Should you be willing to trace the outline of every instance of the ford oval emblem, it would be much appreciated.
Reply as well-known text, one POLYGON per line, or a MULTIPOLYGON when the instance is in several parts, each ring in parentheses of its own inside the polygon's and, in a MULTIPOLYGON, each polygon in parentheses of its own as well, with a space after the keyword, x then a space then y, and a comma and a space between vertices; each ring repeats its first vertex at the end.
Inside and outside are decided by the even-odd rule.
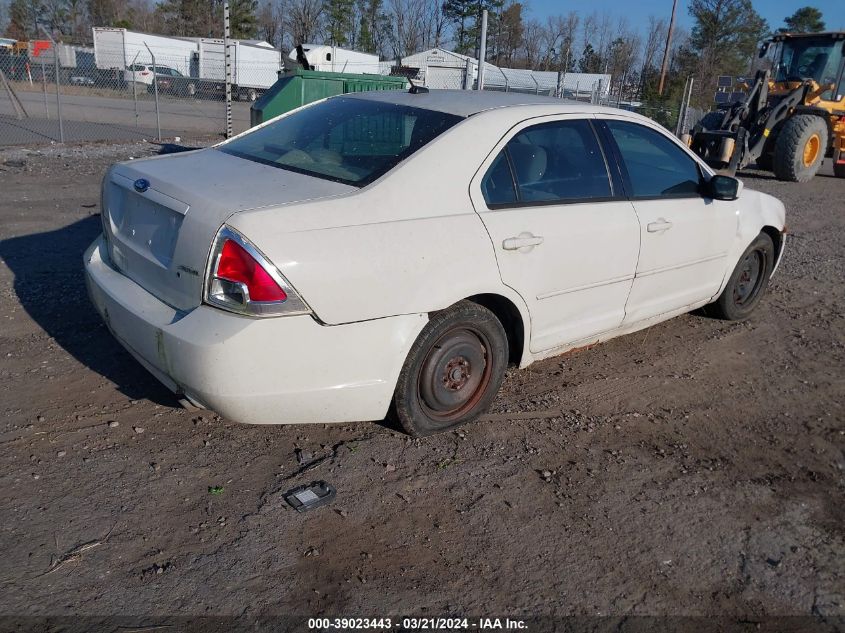
POLYGON ((134 181, 134 188, 137 192, 142 193, 146 192, 149 189, 150 185, 149 181, 143 178, 141 178, 134 181))

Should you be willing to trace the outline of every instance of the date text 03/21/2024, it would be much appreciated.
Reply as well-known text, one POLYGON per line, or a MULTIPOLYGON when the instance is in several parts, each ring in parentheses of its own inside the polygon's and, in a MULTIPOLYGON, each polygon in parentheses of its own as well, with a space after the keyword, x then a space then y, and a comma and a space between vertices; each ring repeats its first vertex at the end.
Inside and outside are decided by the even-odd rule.
POLYGON ((476 619, 462 618, 402 618, 401 621, 390 618, 308 618, 308 628, 312 630, 365 630, 369 629, 380 630, 386 630, 401 626, 401 630, 412 631, 473 630, 527 630, 527 623, 523 620, 504 618, 480 618, 476 619))

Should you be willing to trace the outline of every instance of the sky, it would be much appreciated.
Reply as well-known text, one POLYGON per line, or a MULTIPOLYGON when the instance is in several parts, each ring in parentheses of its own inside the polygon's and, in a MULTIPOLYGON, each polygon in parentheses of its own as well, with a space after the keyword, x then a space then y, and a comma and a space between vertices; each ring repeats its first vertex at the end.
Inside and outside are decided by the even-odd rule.
MULTIPOLYGON (((643 33, 648 25, 648 15, 663 16, 668 20, 671 14, 672 0, 638 0, 629 3, 618 0, 589 0, 589 10, 585 10, 585 3, 581 1, 563 0, 527 0, 528 14, 543 21, 547 15, 565 14, 573 10, 582 15, 596 11, 600 13, 607 12, 615 18, 624 15, 628 18, 632 28, 643 33)), ((773 30, 782 26, 784 18, 790 15, 803 6, 813 6, 822 11, 828 30, 845 30, 845 2, 841 0, 752 0, 755 9, 766 19, 773 30)), ((689 30, 693 22, 687 10, 688 4, 687 0, 678 0, 676 23, 689 30)))

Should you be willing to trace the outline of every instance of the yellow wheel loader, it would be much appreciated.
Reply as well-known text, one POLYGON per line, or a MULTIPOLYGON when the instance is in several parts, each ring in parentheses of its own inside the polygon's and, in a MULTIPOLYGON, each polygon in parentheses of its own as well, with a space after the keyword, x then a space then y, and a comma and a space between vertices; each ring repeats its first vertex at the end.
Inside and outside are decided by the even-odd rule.
POLYGON ((845 178, 845 45, 845 32, 804 34, 780 34, 764 44, 759 57, 772 56, 772 70, 758 71, 744 98, 720 110, 708 113, 691 131, 687 140, 693 150, 715 168, 732 173, 754 162, 762 169, 773 171, 779 180, 806 182, 814 177, 826 156, 832 158, 835 176, 845 178))

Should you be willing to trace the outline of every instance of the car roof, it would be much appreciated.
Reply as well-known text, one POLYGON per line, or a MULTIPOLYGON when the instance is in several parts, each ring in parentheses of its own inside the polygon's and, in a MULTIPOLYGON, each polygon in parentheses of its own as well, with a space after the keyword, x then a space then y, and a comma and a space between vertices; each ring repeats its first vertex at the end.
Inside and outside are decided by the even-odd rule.
POLYGON ((606 112, 607 108, 566 99, 559 99, 547 96, 512 92, 465 90, 438 90, 413 94, 405 90, 375 91, 356 93, 348 93, 342 96, 347 97, 422 108, 467 117, 489 110, 508 107, 555 106, 559 108, 561 113, 589 113, 606 112))

